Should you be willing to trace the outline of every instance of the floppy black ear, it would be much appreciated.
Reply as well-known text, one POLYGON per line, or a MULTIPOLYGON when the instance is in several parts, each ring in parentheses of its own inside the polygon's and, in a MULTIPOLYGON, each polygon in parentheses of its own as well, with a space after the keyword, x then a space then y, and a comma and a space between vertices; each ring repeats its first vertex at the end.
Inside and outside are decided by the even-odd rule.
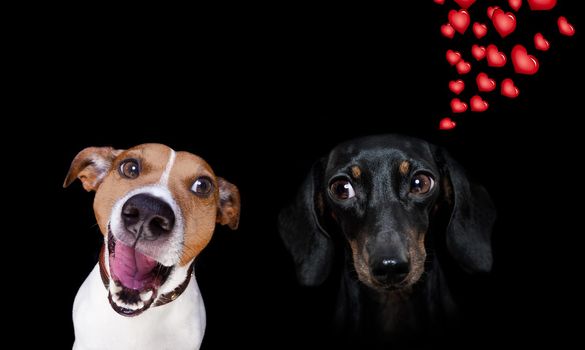
POLYGON ((323 214, 324 203, 323 192, 323 181, 324 161, 315 163, 300 189, 292 205, 282 210, 279 215, 278 221, 280 235, 287 249, 292 255, 295 265, 298 279, 301 284, 309 286, 315 286, 324 282, 331 269, 333 253, 333 244, 328 234, 319 222, 323 214))
POLYGON ((490 272, 493 263, 491 244, 492 229, 496 218, 496 212, 493 202, 484 187, 469 180, 462 166, 453 160, 451 156, 444 151, 440 151, 439 161, 443 163, 444 174, 443 189, 448 201, 452 206, 451 216, 446 232, 446 245, 450 253, 463 268, 470 272, 490 272))

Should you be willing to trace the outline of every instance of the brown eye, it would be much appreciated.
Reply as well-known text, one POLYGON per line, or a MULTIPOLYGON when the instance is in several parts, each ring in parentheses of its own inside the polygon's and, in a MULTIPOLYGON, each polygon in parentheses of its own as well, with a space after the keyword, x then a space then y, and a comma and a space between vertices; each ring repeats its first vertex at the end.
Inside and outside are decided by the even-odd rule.
POLYGON ((128 178, 129 179, 134 179, 138 177, 140 172, 140 169, 138 161, 134 159, 128 159, 123 161, 120 165, 119 169, 119 173, 124 177, 128 178))
POLYGON ((337 179, 332 182, 330 186, 330 192, 333 197, 339 200, 346 200, 355 197, 355 192, 350 182, 346 179, 337 179))
POLYGON ((211 192, 213 188, 213 184, 211 180, 209 178, 205 177, 200 177, 194 182, 191 188, 192 192, 199 196, 204 197, 208 196, 211 192))
POLYGON ((411 181, 411 185, 410 192, 414 194, 425 194, 429 192, 434 186, 434 179, 430 176, 426 174, 420 173, 414 176, 411 181))

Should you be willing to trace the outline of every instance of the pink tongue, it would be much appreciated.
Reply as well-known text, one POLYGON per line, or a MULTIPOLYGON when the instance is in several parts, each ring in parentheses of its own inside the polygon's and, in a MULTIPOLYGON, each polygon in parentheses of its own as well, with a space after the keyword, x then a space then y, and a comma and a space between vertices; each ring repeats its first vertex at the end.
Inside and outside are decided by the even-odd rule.
POLYGON ((152 271, 157 264, 156 260, 150 258, 117 240, 115 247, 114 255, 110 259, 110 266, 115 277, 127 288, 138 290, 142 289, 147 284, 152 281, 152 271))

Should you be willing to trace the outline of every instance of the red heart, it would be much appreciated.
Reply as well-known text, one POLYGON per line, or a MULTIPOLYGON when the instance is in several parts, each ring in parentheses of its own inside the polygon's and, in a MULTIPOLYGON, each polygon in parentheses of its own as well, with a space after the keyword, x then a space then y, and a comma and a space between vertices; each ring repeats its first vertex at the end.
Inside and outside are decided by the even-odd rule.
POLYGON ((450 50, 448 50, 446 54, 446 58, 450 65, 452 66, 456 64, 462 60, 460 53, 456 51, 450 50))
POLYGON ((487 34, 488 27, 484 24, 481 24, 477 22, 475 22, 472 28, 475 35, 479 40, 487 34))
POLYGON ((556 6, 557 1, 555 0, 528 0, 529 5, 532 11, 533 10, 550 10, 554 7, 556 6))
POLYGON ((462 79, 461 81, 460 79, 458 80, 449 82, 449 89, 454 93, 458 95, 459 94, 463 91, 465 87, 465 84, 462 79))
POLYGON ((485 47, 474 44, 473 46, 472 44, 472 55, 475 59, 479 61, 483 59, 486 55, 486 51, 485 47))
POLYGON ((496 30, 501 36, 503 38, 515 31, 516 27, 516 19, 513 13, 509 12, 505 13, 502 9, 498 9, 493 12, 492 21, 494 26, 496 30))
POLYGON ((465 10, 461 10, 457 11, 455 10, 451 10, 448 15, 449 22, 452 26, 458 33, 463 34, 468 27, 470 23, 470 18, 469 13, 465 10))
POLYGON ((463 102, 461 102, 458 98, 454 98, 450 103, 451 108, 454 114, 455 113, 462 113, 466 111, 467 109, 467 104, 463 102))
POLYGON ((456 127, 456 123, 449 118, 444 118, 440 121, 439 125, 439 129, 442 130, 450 130, 455 128, 456 127))
POLYGON ((455 0, 456 3, 460 6, 465 9, 469 8, 476 0, 455 0))
POLYGON ((491 6, 487 8, 487 17, 488 15, 489 19, 492 19, 493 17, 493 15, 495 11, 496 10, 501 8, 497 6, 491 6))
POLYGON ((506 57, 504 53, 498 51, 498 49, 495 45, 491 44, 486 48, 488 66, 493 67, 503 67, 506 63, 506 57))
POLYGON ((471 98, 470 103, 471 107, 471 111, 476 112, 483 112, 487 110, 489 106, 489 104, 485 101, 478 95, 476 95, 471 98))
POLYGON ((471 64, 467 62, 465 62, 462 58, 456 65, 456 69, 458 73, 462 75, 465 74, 469 73, 469 72, 471 69, 471 64))
POLYGON ((516 98, 519 94, 519 89, 515 86, 513 81, 512 80, 512 79, 507 78, 502 81, 501 86, 501 94, 506 97, 512 98, 516 98))
POLYGON ((523 74, 532 75, 536 73, 539 69, 539 65, 538 61, 534 56, 528 55, 525 47, 521 45, 517 45, 512 49, 511 58, 516 73, 523 74))
POLYGON ((559 17, 559 18, 557 23, 559 28, 560 33, 567 36, 572 36, 576 33, 574 28, 567 20, 564 16, 559 17))
POLYGON ((517 13, 518 11, 522 5, 522 0, 509 0, 509 4, 517 13))
POLYGON ((434 0, 434 2, 438 4, 443 5, 445 0, 434 0))
POLYGON ((478 90, 482 92, 489 92, 493 91, 496 87, 496 84, 494 80, 489 78, 487 74, 482 72, 478 74, 476 78, 476 82, 478 87, 478 90))
POLYGON ((534 37, 534 42, 536 49, 543 51, 547 51, 550 47, 550 45, 549 43, 544 37, 541 33, 537 33, 534 37))
POLYGON ((441 26, 441 31, 442 35, 450 39, 454 37, 455 31, 452 26, 448 23, 441 26))

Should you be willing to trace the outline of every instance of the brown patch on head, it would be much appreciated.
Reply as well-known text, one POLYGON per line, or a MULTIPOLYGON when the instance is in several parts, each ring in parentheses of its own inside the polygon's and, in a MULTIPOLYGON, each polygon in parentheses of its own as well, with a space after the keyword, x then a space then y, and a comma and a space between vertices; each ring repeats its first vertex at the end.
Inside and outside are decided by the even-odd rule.
POLYGON ((361 176, 361 174, 362 172, 360 167, 356 165, 351 167, 352 174, 355 179, 359 179, 361 176))
POLYGON ((94 199, 94 210, 98 224, 101 230, 102 234, 107 235, 107 226, 109 222, 112 209, 116 202, 130 191, 142 187, 155 184, 159 181, 169 159, 171 153, 171 149, 165 145, 157 144, 144 144, 132 148, 122 152, 112 161, 109 171, 105 176, 98 190, 94 199), (134 179, 128 179, 119 174, 118 169, 121 163, 128 159, 134 159, 139 162, 140 172, 139 176, 134 179))
POLYGON ((168 186, 173 197, 179 206, 182 212, 184 231, 184 236, 183 253, 180 259, 180 264, 185 265, 202 251, 209 242, 211 238, 215 227, 219 194, 217 179, 210 166, 202 158, 187 152, 177 152, 174 165, 170 173, 168 186), (190 191, 193 184, 199 177, 206 177, 212 180, 214 188, 208 196, 199 196, 190 191))
POLYGON ((405 160, 401 162, 399 166, 399 171, 401 175, 406 176, 408 175, 410 168, 410 162, 406 160, 405 160))

